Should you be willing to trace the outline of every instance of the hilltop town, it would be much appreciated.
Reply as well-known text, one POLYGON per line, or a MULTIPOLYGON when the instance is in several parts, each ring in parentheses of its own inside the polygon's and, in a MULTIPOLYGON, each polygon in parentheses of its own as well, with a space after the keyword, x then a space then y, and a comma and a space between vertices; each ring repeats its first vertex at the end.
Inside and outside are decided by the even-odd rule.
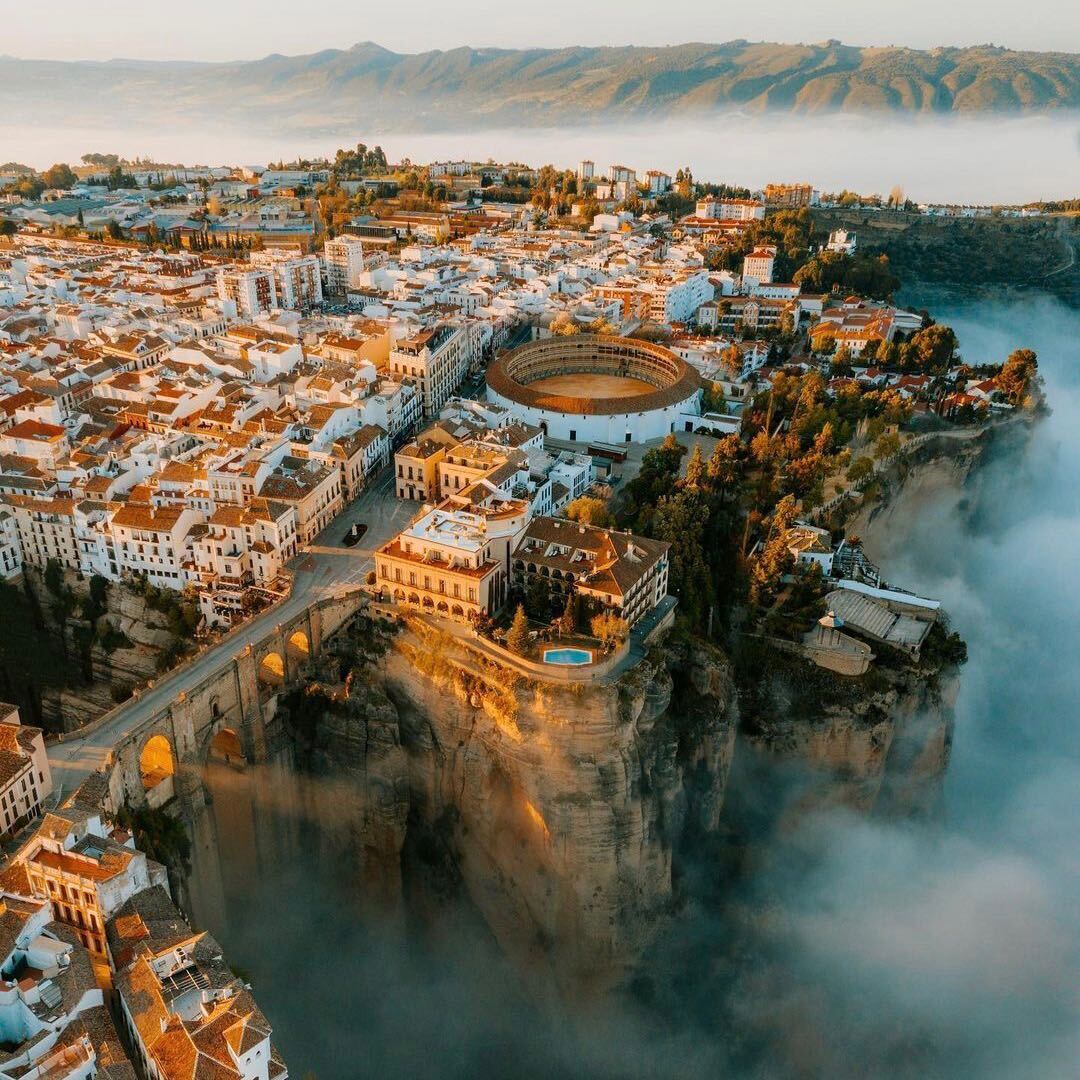
MULTIPOLYGON (((878 666, 960 661, 964 651, 936 602, 890 583, 844 527, 850 509, 871 500, 899 464, 943 443, 962 445, 1040 406, 1036 356, 1023 348, 1006 357, 963 356, 953 330, 896 302, 899 283, 884 256, 864 252, 854 231, 818 232, 810 209, 829 200, 807 184, 773 183, 760 192, 695 180, 691 173, 582 162, 575 171, 459 161, 390 165, 380 149, 360 146, 329 161, 232 170, 130 162, 99 154, 41 175, 4 165, 0 173, 0 323, 0 573, 9 597, 35 606, 60 634, 73 681, 93 682, 94 657, 131 647, 115 598, 134 595, 175 618, 175 634, 157 671, 178 670, 315 600, 353 599, 375 618, 443 639, 514 676, 563 686, 610 683, 636 668, 666 632, 721 642, 735 632, 801 664, 856 681, 878 666)), ((0 717, 0 812, 10 858, 0 880, 5 925, 2 1077, 128 1076, 189 1077, 202 1056, 224 1076, 284 1078, 268 1022, 210 934, 192 930, 173 901, 167 869, 148 856, 105 774, 54 784, 49 757, 77 773, 57 735, 77 725, 45 722, 27 676, 4 654, 2 693, 19 701, 0 717)), ((173 749, 148 740, 139 765, 138 802, 158 811, 179 793, 173 749)), ((270 650, 258 662, 265 685, 285 686, 295 659, 270 650)), ((135 708, 148 684, 116 686, 116 715, 135 708)), ((298 666, 316 649, 310 634, 297 647, 298 666)), ((981 210, 925 207, 929 215, 981 210)))

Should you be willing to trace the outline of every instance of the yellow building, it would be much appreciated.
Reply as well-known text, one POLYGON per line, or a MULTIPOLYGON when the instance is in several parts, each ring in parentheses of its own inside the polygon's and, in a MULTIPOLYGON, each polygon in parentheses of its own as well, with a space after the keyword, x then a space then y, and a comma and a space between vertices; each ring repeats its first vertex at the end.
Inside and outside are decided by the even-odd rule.
MULTIPOLYGON (((497 611, 505 600, 509 581, 506 533, 485 514, 445 508, 436 508, 422 515, 405 530, 375 553, 377 582, 386 597, 399 604, 444 617, 464 620, 497 611)), ((528 507, 514 500, 505 510, 511 530, 524 526, 528 507)))

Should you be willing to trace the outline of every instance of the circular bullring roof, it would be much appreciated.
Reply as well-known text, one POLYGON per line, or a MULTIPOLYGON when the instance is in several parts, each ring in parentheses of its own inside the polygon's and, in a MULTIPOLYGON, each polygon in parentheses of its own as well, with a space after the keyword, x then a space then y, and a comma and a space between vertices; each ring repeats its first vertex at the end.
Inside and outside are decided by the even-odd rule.
POLYGON ((702 380, 693 368, 669 350, 651 342, 607 335, 578 334, 533 341, 512 350, 492 363, 487 372, 488 387, 500 396, 527 407, 561 413, 585 415, 618 415, 663 409, 687 400, 702 386, 702 380), (638 383, 649 384, 647 390, 614 396, 566 396, 529 385, 564 375, 587 375, 620 376, 638 383))

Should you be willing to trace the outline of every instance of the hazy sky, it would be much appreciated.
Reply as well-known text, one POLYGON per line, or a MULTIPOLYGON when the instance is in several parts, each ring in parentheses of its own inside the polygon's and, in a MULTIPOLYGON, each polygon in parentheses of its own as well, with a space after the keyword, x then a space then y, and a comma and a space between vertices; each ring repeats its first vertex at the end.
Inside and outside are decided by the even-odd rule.
POLYGON ((852 44, 894 44, 922 47, 992 43, 1017 48, 1080 51, 1080 7, 1072 0, 1029 0, 1021 6, 1001 0, 949 4, 940 0, 864 1, 854 6, 849 0, 776 0, 765 6, 703 3, 699 0, 592 0, 548 0, 542 5, 509 3, 505 0, 414 0, 399 8, 349 0, 324 0, 308 7, 272 0, 253 5, 247 0, 193 0, 177 5, 141 0, 115 0, 89 9, 83 0, 52 0, 47 7, 5 2, 0 52, 12 56, 62 59, 123 57, 214 60, 255 58, 274 52, 294 55, 371 40, 402 53, 470 45, 517 47, 530 46, 653 44, 734 39, 814 42, 834 37, 852 44))

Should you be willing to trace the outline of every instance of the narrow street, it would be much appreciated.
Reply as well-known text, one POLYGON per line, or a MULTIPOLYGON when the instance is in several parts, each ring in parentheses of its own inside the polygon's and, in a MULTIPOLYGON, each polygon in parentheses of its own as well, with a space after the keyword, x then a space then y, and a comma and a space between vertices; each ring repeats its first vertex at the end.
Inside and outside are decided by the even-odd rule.
POLYGON ((373 565, 373 551, 406 525, 420 506, 398 500, 394 497, 392 470, 389 466, 319 535, 309 550, 300 554, 293 562, 294 586, 288 598, 237 628, 226 637, 161 678, 113 712, 107 721, 84 735, 74 734, 48 744, 48 755, 58 799, 70 791, 88 775, 106 763, 111 748, 180 693, 198 685, 204 678, 242 653, 249 643, 259 640, 281 622, 298 614, 312 603, 339 590, 359 585, 373 565), (369 526, 361 544, 349 549, 342 543, 352 524, 360 520, 369 526))

